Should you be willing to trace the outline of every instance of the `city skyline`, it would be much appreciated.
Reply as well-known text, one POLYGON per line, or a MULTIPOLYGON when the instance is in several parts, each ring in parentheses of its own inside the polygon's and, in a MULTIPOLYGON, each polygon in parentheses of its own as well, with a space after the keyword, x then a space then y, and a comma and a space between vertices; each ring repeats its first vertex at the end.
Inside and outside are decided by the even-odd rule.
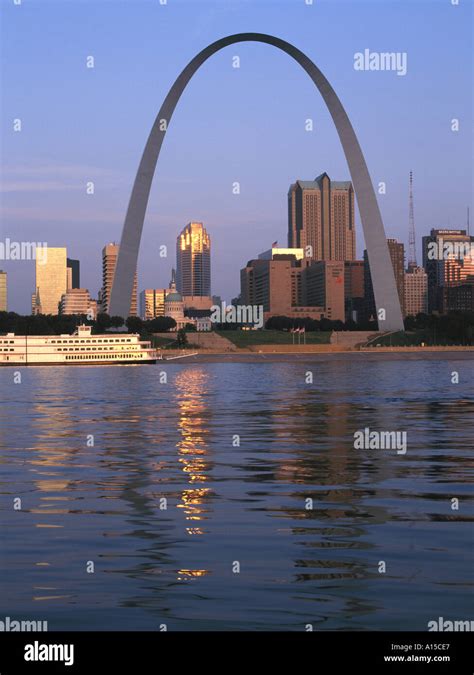
MULTIPOLYGON (((302 83, 295 66, 257 46, 246 45, 237 49, 241 62, 239 70, 232 68, 232 50, 226 50, 199 75, 199 87, 187 94, 173 124, 180 128, 170 134, 171 150, 165 152, 166 178, 159 175, 152 194, 139 264, 139 288, 167 286, 174 234, 179 222, 200 219, 212 230, 215 250, 225 252, 212 271, 216 291, 229 299, 237 294, 239 265, 276 238, 286 239, 286 190, 295 177, 310 179, 324 171, 343 180, 350 177, 322 103, 302 83), (267 90, 260 93, 262 75, 277 67, 296 84, 281 110, 268 109, 275 76, 269 75, 267 90), (248 128, 249 117, 235 96, 254 100, 255 129, 248 128), (228 92, 218 99, 216 111, 206 107, 206 94, 212 90, 228 92), (289 146, 281 153, 277 128, 289 133, 289 146), (206 129, 219 137, 203 152, 206 129), (242 189, 239 197, 231 193, 232 179, 240 179, 242 189), (155 262, 160 245, 168 245, 168 257, 155 262), (305 132, 304 122, 311 114, 314 118, 314 132, 305 132), (184 172, 181 151, 188 146, 188 159, 184 172), (202 190, 207 182, 214 191, 202 190), (182 199, 176 201, 177 187, 182 199)), ((367 30, 340 22, 337 27, 349 40, 330 48, 335 9, 323 4, 316 8, 301 7, 289 13, 286 32, 274 29, 282 38, 293 38, 328 74, 352 119, 367 158, 374 186, 385 178, 386 194, 377 194, 388 236, 408 242, 408 172, 414 170, 417 248, 420 252, 421 236, 434 227, 466 228, 466 208, 471 200, 469 147, 464 141, 471 103, 460 82, 470 74, 453 67, 453 53, 440 65, 434 42, 426 35, 419 45, 414 42, 415 27, 422 21, 421 5, 410 3, 410 19, 414 25, 403 46, 408 53, 408 69, 405 78, 393 73, 357 72, 353 67, 353 54, 364 49, 376 21, 380 41, 384 36, 392 47, 393 32, 381 25, 365 3, 358 4, 357 15, 368 20, 367 30), (424 101, 441 77, 448 90, 444 101, 436 100, 435 112, 424 125, 419 121, 419 79, 424 78, 424 101), (386 126, 383 148, 375 147, 371 126, 381 132, 380 125, 386 126), (363 99, 376 95, 378 116, 367 110, 363 99), (461 123, 458 133, 450 130, 454 106, 461 123), (451 107, 446 104, 450 90, 458 92, 451 107), (435 162, 436 148, 441 142, 443 159, 435 162), (432 70, 433 61, 440 66, 434 77, 432 70), (317 34, 318 46, 307 40, 317 34), (326 34, 322 34, 320 24, 326 20, 326 34), (432 196, 443 193, 441 203, 432 196), (423 66, 430 59, 430 73, 423 66)), ((65 134, 67 126, 61 113, 42 140, 34 130, 45 115, 42 97, 37 98, 37 109, 28 113, 14 77, 31 78, 19 62, 5 71, 8 87, 5 105, 5 120, 15 119, 24 107, 22 135, 15 136, 4 119, 2 130, 5 151, 3 167, 2 238, 37 241, 40 237, 57 246, 65 241, 73 256, 81 259, 83 284, 94 297, 99 286, 96 255, 104 240, 118 241, 133 173, 137 163, 137 150, 143 143, 143 133, 134 126, 149 127, 149 115, 132 113, 133 125, 120 116, 107 129, 101 121, 105 104, 98 88, 106 75, 114 80, 115 67, 109 57, 114 52, 107 37, 99 32, 91 42, 101 47, 96 52, 96 68, 89 71, 73 50, 88 31, 78 14, 77 33, 66 53, 66 64, 44 70, 47 82, 59 81, 77 58, 78 91, 88 92, 101 111, 92 119, 83 108, 71 121, 83 130, 83 147, 73 149, 65 134), (123 149, 105 151, 120 122, 128 127, 123 149), (103 164, 99 171, 91 170, 99 148, 103 164), (86 194, 86 181, 95 178, 95 194, 86 194)), ((212 24, 186 43, 186 58, 213 38, 226 34, 230 18, 235 29, 251 20, 253 30, 263 26, 263 8, 239 8, 231 13, 208 2, 212 24)), ((430 20, 456 48, 456 59, 468 48, 465 7, 429 7, 430 20)), ((140 105, 152 112, 185 59, 160 59, 160 48, 155 41, 142 47, 160 63, 160 85, 151 89, 142 80, 140 105)), ((9 308, 25 313, 29 310, 28 294, 34 285, 31 265, 1 260, 0 264, 9 274, 9 308)), ((176 6, 177 16, 143 8, 157 19, 156 32, 176 30, 175 20, 183 8, 176 6)), ((358 259, 364 247, 358 213, 356 223, 358 259)), ((115 17, 114 30, 124 30, 126 8, 115 17)), ((7 20, 17 23, 21 16, 8 9, 7 20)), ((51 16, 47 6, 38 17, 40 24, 51 16)), ((100 2, 92 10, 98 17, 105 10, 100 2)), ((278 24, 278 16, 269 19, 266 31, 278 24)), ((61 46, 55 37, 50 44, 51 54, 61 46)), ((141 66, 142 79, 150 80, 151 72, 141 66)), ((404 12, 399 9, 393 20, 401 22, 404 12)), ((193 8, 187 4, 186 17, 192 16, 193 8)), ((60 10, 53 21, 64 21, 60 10)), ((13 48, 10 36, 5 49, 13 48)))
MULTIPOLYGON (((307 317, 323 317, 348 321, 351 317, 356 321, 374 320, 376 314, 370 269, 366 249, 360 259, 353 259, 351 247, 345 257, 337 259, 329 248, 321 259, 313 255, 311 245, 283 248, 275 241, 269 249, 252 258, 240 272, 240 293, 232 302, 248 304, 261 304, 268 316, 283 315, 301 318, 305 311, 307 317), (313 291, 316 278, 327 266, 317 271, 317 263, 343 262, 337 269, 344 287, 345 310, 329 308, 321 286, 313 291), (266 275, 266 291, 261 287, 256 296, 247 287, 255 266, 259 267, 262 282, 266 275), (277 285, 270 281, 272 267, 274 280, 278 279, 277 285)), ((453 309, 468 310, 472 305, 474 265, 474 236, 461 229, 432 229, 429 234, 422 236, 422 264, 414 265, 404 243, 389 237, 387 242, 403 317, 434 311, 444 313, 453 309), (408 312, 405 303, 413 310, 408 312)), ((31 314, 85 314, 102 312, 109 313, 108 306, 120 246, 113 241, 102 248, 102 285, 95 299, 88 289, 80 286, 80 260, 67 258, 67 247, 37 247, 35 289, 31 296, 31 314)), ((202 223, 192 222, 182 229, 176 238, 176 264, 179 269, 181 256, 186 259, 187 279, 182 296, 185 307, 207 312, 218 296, 210 292, 211 238, 202 223)), ((126 315, 147 318, 161 315, 168 288, 139 289, 135 272, 130 312, 126 315)), ((310 196, 311 218, 305 220, 305 226, 311 226, 314 239, 320 237, 328 222, 314 217, 314 197, 310 196)), ((0 306, 5 310, 8 292, 7 274, 1 270, 0 306)), ((288 213, 289 241, 293 239, 294 214, 291 206, 288 213)), ((336 183, 336 199, 340 199, 341 183, 336 183)), ((351 195, 351 183, 346 183, 343 189, 351 195)), ((343 218, 339 223, 341 232, 347 229, 343 218)), ((176 270, 172 266, 171 273, 174 280, 176 270)), ((313 189, 314 185, 307 182, 306 188, 313 189)), ((336 215, 340 215, 340 203, 336 215)), ((290 195, 295 185, 290 186, 290 195)))
POLYGON ((1 4, 0 230, 0 451, 4 537, 1 563, 4 620, 0 620, 3 662, 8 672, 23 672, 31 662, 88 673, 133 663, 139 672, 156 656, 157 638, 173 656, 183 642, 195 664, 204 639, 285 639, 304 643, 297 658, 319 649, 319 662, 384 672, 408 663, 442 663, 441 669, 462 673, 469 656, 472 572, 470 474, 473 456, 474 304, 473 55, 473 0, 5 0, 1 4))

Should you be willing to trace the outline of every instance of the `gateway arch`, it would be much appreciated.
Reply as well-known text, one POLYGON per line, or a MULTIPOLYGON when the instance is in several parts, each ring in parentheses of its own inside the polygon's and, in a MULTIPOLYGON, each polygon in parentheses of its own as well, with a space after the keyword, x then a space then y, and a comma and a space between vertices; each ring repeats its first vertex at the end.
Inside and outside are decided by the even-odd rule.
POLYGON ((240 33, 223 38, 206 47, 191 60, 178 77, 169 91, 155 120, 146 144, 135 179, 124 223, 109 306, 109 314, 128 317, 142 230, 153 177, 163 141, 174 110, 183 92, 193 75, 210 56, 229 45, 242 42, 259 42, 269 44, 280 49, 296 60, 308 74, 322 96, 334 122, 345 154, 356 196, 364 234, 378 316, 379 330, 398 331, 404 328, 397 288, 381 215, 366 163, 358 141, 349 119, 339 99, 328 81, 319 69, 305 54, 288 42, 270 35, 258 33, 240 33))

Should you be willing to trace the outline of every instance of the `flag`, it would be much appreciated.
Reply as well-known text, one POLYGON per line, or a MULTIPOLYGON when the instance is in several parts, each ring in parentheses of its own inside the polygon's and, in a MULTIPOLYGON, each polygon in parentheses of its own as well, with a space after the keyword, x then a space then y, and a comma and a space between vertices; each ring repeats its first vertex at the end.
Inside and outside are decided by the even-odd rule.
POLYGON ((274 241, 276 242, 273 242, 271 248, 276 248, 278 245, 278 241, 274 241))

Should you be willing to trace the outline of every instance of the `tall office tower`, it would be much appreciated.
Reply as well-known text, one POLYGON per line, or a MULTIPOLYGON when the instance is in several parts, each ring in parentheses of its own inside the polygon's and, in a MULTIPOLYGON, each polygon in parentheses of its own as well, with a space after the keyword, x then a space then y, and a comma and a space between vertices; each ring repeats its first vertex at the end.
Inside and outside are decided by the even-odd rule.
POLYGON ((176 286, 182 296, 211 296, 211 245, 210 238, 202 223, 198 222, 190 222, 177 237, 177 271, 176 286))
POLYGON ((150 320, 160 316, 164 316, 165 310, 165 297, 168 289, 145 289, 140 294, 140 317, 145 320, 150 320))
POLYGON ((461 258, 455 256, 454 252, 448 255, 448 258, 444 262, 443 286, 440 287, 439 298, 440 302, 439 309, 442 313, 459 310, 472 311, 472 287, 474 284, 474 249, 473 252, 466 255, 461 258))
POLYGON ((358 321, 363 319, 364 311, 364 282, 365 268, 363 260, 355 260, 351 261, 345 261, 344 270, 344 281, 345 311, 346 321, 358 321))
MULTIPOLYGON (((103 248, 102 255, 103 265, 102 269, 103 273, 103 284, 101 294, 101 311, 105 313, 109 312, 110 297, 114 279, 118 255, 120 246, 115 243, 110 243, 103 248)), ((135 272, 134 283, 132 293, 129 316, 137 316, 137 272, 135 272)), ((125 319, 128 317, 122 317, 125 319)))
POLYGON ((404 311, 406 316, 415 316, 420 313, 428 313, 428 278, 424 269, 418 266, 410 265, 405 275, 405 285, 404 289, 405 295, 404 311))
POLYGON ((392 263, 398 294, 403 315, 404 313, 404 303, 405 295, 404 291, 405 275, 405 249, 404 244, 394 239, 388 238, 387 242, 392 263))
POLYGON ((0 270, 0 311, 7 311, 7 272, 0 270))
POLYGON ((409 248, 408 271, 417 267, 416 246, 416 236, 415 229, 414 210, 413 187, 413 172, 410 170, 409 179, 409 248))
POLYGON ((313 181, 298 181, 290 186, 288 197, 288 248, 305 248, 305 256, 315 260, 337 260, 342 261, 355 259, 355 208, 354 193, 351 181, 332 181, 327 174, 323 173, 313 181), (308 252, 307 247, 311 247, 308 252))
MULTIPOLYGON (((388 246, 396 283, 402 313, 404 316, 404 309, 405 293, 404 289, 405 279, 405 259, 404 244, 394 239, 387 239, 388 246)), ((375 306, 375 302, 369 264, 367 252, 365 249, 364 254, 364 266, 365 270, 364 279, 364 286, 365 310, 366 318, 370 318, 377 319, 375 306)))
POLYGON ((41 300, 41 313, 47 315, 57 315, 59 312, 59 306, 62 295, 66 293, 67 287, 67 252, 66 248, 53 248, 48 246, 44 251, 36 251, 36 281, 35 285, 36 289, 35 298, 36 307, 38 307, 38 293, 41 300))
POLYGON ((80 260, 71 259, 67 258, 67 289, 76 289, 80 288, 80 260))
POLYGON ((462 258, 463 259, 455 257, 454 253, 449 255, 448 256, 444 263, 443 286, 451 286, 458 285, 466 281, 471 281, 474 277, 474 251, 473 254, 469 254, 462 258))
POLYGON ((449 277, 454 274, 455 266, 452 262, 459 261, 463 264, 465 259, 470 257, 474 244, 474 236, 467 234, 466 230, 432 229, 429 235, 422 237, 423 257, 423 266, 428 276, 428 312, 443 311, 444 297, 444 287, 454 279, 449 277))

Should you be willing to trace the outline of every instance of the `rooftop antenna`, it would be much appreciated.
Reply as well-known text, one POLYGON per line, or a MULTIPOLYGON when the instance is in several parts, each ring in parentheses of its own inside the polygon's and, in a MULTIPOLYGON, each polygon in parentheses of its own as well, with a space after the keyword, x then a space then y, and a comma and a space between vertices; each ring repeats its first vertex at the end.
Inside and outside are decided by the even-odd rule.
POLYGON ((417 266, 416 253, 416 245, 415 230, 414 213, 413 190, 413 173, 414 172, 410 171, 409 178, 409 256, 408 267, 409 269, 417 266))
POLYGON ((468 205, 467 210, 467 234, 470 235, 470 210, 468 205))

